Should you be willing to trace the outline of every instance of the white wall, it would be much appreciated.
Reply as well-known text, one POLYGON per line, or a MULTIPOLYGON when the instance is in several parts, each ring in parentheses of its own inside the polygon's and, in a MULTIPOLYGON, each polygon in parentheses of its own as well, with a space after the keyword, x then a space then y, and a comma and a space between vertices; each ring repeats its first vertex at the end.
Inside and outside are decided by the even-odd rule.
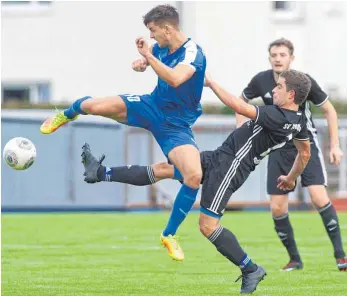
POLYGON ((22 14, 18 16, 2 10, 2 81, 37 80, 52 80, 53 86, 53 101, 69 100, 86 95, 95 95, 99 96, 112 95, 120 93, 139 93, 151 91, 156 84, 156 78, 151 69, 148 73, 136 73, 131 70, 131 62, 139 57, 135 45, 135 38, 142 36, 150 37, 148 31, 142 22, 142 16, 158 2, 56 2, 52 4, 50 9, 37 15, 33 14, 22 14))
MULTIPOLYGON (((142 23, 142 17, 147 11, 160 2, 54 2, 47 11, 35 14, 11 13, 2 9, 2 81, 45 80, 52 80, 54 101, 64 100, 71 101, 79 96, 90 95, 104 96, 127 92, 136 93, 151 92, 157 80, 152 70, 145 73, 134 73, 130 67, 132 60, 138 57, 133 40, 140 35, 149 37, 149 33, 142 23)), ((296 60, 294 68, 308 72, 325 88, 338 85, 340 96, 347 98, 347 92, 344 71, 347 67, 347 2, 336 3, 320 2, 300 2, 303 19, 280 21, 274 19, 271 2, 260 2, 170 2, 178 6, 182 13, 182 23, 184 31, 203 47, 208 59, 208 67, 217 79, 235 94, 239 94, 254 74, 269 67, 267 59, 267 45, 278 37, 285 37, 294 41, 296 60), (334 14, 334 9, 339 12, 334 14)), ((204 101, 217 102, 216 98, 209 92, 204 91, 204 101)))
POLYGON ((208 2, 200 2, 196 4, 195 16, 196 22, 196 39, 203 46, 208 57, 208 67, 215 77, 235 94, 240 94, 253 75, 260 71, 269 68, 268 57, 268 44, 277 38, 284 37, 294 41, 296 59, 293 68, 307 72, 315 78, 322 87, 328 90, 329 86, 337 85, 339 89, 339 96, 347 98, 345 71, 347 64, 347 2, 336 3, 320 2, 301 2, 296 4, 302 13, 302 18, 291 20, 285 20, 285 16, 277 20, 272 9, 271 2, 216 2, 212 4, 208 2), (330 16, 331 11, 334 7, 340 11, 336 16, 330 16))

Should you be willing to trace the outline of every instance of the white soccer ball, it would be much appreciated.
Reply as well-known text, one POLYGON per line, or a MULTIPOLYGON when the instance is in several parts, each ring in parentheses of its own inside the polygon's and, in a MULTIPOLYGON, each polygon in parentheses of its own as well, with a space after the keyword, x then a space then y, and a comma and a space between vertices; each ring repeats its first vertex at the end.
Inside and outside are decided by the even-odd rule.
POLYGON ((16 170, 25 170, 29 168, 34 162, 36 157, 36 149, 33 143, 29 140, 21 137, 17 137, 10 140, 5 146, 3 152, 3 157, 6 163, 12 168, 16 170))

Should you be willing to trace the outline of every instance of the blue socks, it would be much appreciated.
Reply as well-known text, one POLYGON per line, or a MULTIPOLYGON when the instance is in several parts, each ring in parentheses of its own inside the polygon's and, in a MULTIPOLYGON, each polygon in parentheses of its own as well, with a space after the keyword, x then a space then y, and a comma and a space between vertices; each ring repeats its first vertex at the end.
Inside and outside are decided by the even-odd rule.
POLYGON ((177 230, 180 225, 184 220, 191 209, 196 199, 197 194, 199 189, 194 189, 183 184, 175 200, 171 213, 168 223, 163 233, 164 236, 173 235, 175 234, 177 230))
POLYGON ((181 174, 178 169, 174 166, 174 178, 172 178, 179 181, 183 181, 183 178, 181 174))
POLYGON ((80 114, 84 115, 88 114, 81 109, 81 103, 87 99, 91 98, 90 96, 86 96, 86 97, 81 98, 75 101, 68 109, 64 110, 64 114, 67 118, 72 119, 76 116, 80 114))

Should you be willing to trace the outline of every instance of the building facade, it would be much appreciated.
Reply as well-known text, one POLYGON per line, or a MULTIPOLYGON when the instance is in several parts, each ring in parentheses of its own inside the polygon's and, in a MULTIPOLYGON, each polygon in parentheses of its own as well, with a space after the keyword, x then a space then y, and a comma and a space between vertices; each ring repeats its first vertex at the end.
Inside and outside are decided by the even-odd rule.
MULTIPOLYGON (((28 99, 32 102, 70 102, 79 97, 87 95, 96 96, 104 96, 126 93, 142 94, 152 91, 156 83, 156 76, 151 69, 142 74, 131 71, 131 62, 139 56, 136 49, 134 39, 141 35, 149 39, 149 33, 142 21, 142 16, 154 6, 162 2, 66 2, 32 1, 9 2, 3 1, 1 5, 2 29, 1 27, 2 100, 17 99, 28 99)), ((293 68, 310 73, 333 98, 347 99, 347 89, 344 72, 347 65, 347 2, 215 2, 175 2, 165 2, 176 6, 181 14, 182 29, 204 48, 208 61, 208 70, 233 93, 240 94, 243 88, 254 74, 269 67, 267 47, 270 42, 279 37, 284 37, 294 41, 296 58, 293 68)), ((208 90, 203 92, 203 102, 220 103, 208 90)))

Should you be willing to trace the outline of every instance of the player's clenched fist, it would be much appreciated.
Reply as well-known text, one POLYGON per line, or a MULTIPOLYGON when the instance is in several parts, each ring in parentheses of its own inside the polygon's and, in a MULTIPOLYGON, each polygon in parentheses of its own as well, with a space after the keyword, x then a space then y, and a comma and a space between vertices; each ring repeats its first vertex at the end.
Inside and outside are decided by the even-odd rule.
POLYGON ((135 41, 138 51, 143 57, 145 57, 150 54, 150 50, 148 44, 148 42, 142 37, 140 37, 135 40, 135 41))
POLYGON ((132 63, 132 69, 135 71, 140 72, 144 72, 146 70, 147 66, 147 60, 143 58, 136 60, 132 63))

